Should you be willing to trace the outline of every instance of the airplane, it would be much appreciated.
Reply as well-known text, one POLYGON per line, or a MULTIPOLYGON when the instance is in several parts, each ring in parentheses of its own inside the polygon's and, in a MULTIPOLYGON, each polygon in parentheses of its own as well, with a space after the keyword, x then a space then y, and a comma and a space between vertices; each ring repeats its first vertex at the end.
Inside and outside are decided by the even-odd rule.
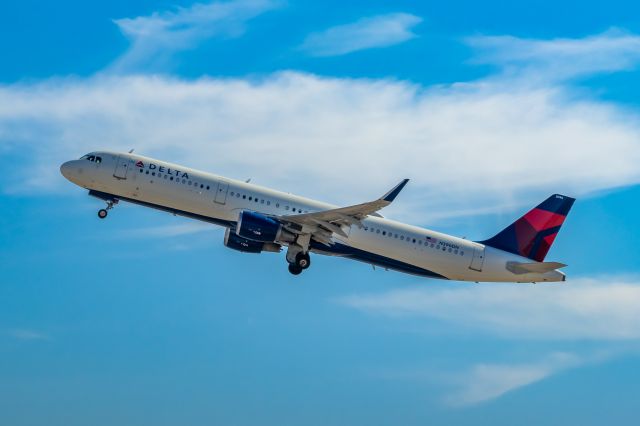
POLYGON ((355 259, 383 268, 430 278, 477 282, 505 282, 528 283, 566 281, 566 275, 560 271, 566 264, 543 261, 576 199, 555 193, 493 237, 482 241, 472 241, 384 218, 379 211, 393 202, 409 180, 404 179, 379 199, 345 207, 340 207, 237 180, 200 171, 136 154, 106 151, 88 153, 79 159, 65 162, 60 168, 62 175, 71 182, 88 190, 90 195, 104 201, 107 207, 98 210, 98 217, 103 220, 120 200, 225 227, 224 246, 245 253, 279 252, 286 247, 286 259, 290 274, 297 275, 311 266, 310 253, 355 259))

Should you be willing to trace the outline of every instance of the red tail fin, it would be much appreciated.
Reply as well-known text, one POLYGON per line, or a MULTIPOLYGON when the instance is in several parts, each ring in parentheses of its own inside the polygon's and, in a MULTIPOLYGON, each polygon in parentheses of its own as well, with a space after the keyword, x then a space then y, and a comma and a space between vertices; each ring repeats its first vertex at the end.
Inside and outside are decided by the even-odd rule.
POLYGON ((523 256, 539 262, 543 261, 572 206, 575 199, 563 195, 555 194, 549 198, 492 238, 480 242, 486 245, 492 247, 523 256))

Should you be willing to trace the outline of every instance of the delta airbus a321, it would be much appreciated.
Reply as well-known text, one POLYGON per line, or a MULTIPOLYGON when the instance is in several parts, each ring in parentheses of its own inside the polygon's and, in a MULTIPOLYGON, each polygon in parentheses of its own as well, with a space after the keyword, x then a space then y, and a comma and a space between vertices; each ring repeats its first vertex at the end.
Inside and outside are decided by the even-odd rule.
POLYGON ((402 181, 379 199, 346 207, 340 207, 131 153, 99 151, 88 154, 77 160, 65 162, 60 171, 70 182, 89 190, 89 194, 106 202, 106 208, 98 210, 99 218, 104 219, 115 205, 122 200, 225 227, 224 246, 246 253, 279 252, 285 247, 289 271, 296 276, 311 265, 310 253, 344 257, 403 272, 431 278, 478 282, 550 282, 565 281, 565 275, 558 270, 566 265, 556 262, 544 262, 545 257, 575 200, 563 195, 553 195, 493 237, 483 241, 475 242, 383 218, 378 212, 394 200, 409 180, 402 181))

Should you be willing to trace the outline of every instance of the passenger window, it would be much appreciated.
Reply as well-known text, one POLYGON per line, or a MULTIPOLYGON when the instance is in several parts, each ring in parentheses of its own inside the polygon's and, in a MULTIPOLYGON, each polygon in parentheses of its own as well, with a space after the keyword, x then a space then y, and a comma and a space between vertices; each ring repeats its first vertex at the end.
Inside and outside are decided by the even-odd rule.
POLYGON ((242 198, 245 199, 246 199, 246 195, 242 195, 242 198))
POLYGON ((278 203, 276 203, 276 207, 279 208, 280 206, 280 204, 278 203))
POLYGON ((203 184, 200 184, 200 187, 201 189, 205 187, 204 186, 203 184))
POLYGON ((173 181, 174 179, 174 178, 172 175, 170 178, 170 181, 173 181))
POLYGON ((191 186, 192 184, 192 182, 190 181, 188 181, 188 185, 191 186))
POLYGON ((404 240, 404 236, 400 236, 400 239, 403 240, 404 240))
POLYGON ((289 210, 289 206, 285 206, 285 210, 289 210))
POLYGON ((248 200, 251 201, 252 201, 252 196, 249 196, 248 200))
POLYGON ((152 172, 152 176, 155 176, 155 172, 152 172))
POLYGON ((140 173, 143 173, 145 171, 141 168, 139 169, 140 173))
POLYGON ((267 201, 267 205, 270 205, 271 204, 270 201, 267 201))
POLYGON ((384 236, 386 236, 386 231, 383 231, 382 234, 384 236))
POLYGON ((415 244, 416 243, 416 239, 415 238, 411 241, 415 244))
POLYGON ((262 199, 260 200, 261 204, 264 204, 265 203, 264 199, 262 199))
POLYGON ((209 190, 210 188, 210 186, 206 186, 206 189, 209 190))
POLYGON ((233 197, 234 196, 234 192, 232 192, 229 194, 233 197))

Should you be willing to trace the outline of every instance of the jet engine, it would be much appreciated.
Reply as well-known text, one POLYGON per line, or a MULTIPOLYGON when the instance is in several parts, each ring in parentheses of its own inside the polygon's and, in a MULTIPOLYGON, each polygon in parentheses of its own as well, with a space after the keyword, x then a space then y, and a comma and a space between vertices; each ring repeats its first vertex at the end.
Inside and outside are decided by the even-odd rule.
POLYGON ((227 228, 225 232, 224 241, 224 245, 229 248, 246 253, 260 253, 263 251, 276 252, 280 252, 281 245, 270 242, 262 242, 250 240, 239 236, 232 232, 230 228, 227 228))
POLYGON ((295 241, 295 237, 292 233, 284 229, 282 225, 275 219, 256 212, 248 211, 242 211, 239 216, 236 231, 237 236, 241 237, 248 240, 259 242, 277 242, 282 243, 295 241))

